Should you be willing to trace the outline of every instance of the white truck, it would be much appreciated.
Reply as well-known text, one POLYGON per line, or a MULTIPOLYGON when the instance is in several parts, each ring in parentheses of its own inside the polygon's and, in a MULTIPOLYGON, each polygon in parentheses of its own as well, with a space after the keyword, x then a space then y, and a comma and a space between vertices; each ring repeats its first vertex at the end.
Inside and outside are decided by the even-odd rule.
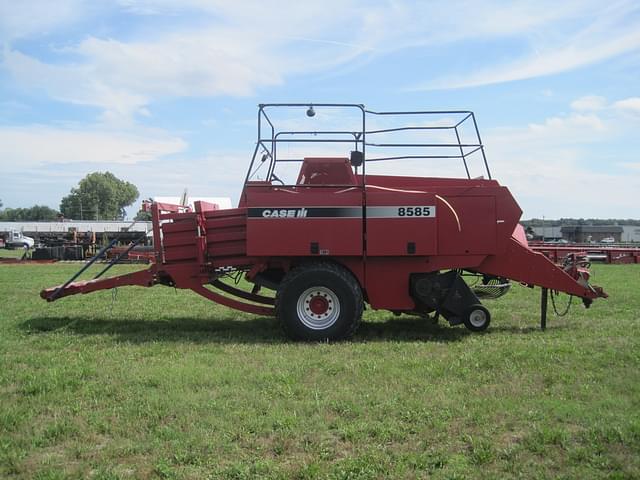
POLYGON ((15 230, 11 230, 6 234, 5 239, 5 244, 6 248, 20 248, 29 249, 34 247, 35 243, 34 239, 30 237, 22 235, 22 232, 15 230))

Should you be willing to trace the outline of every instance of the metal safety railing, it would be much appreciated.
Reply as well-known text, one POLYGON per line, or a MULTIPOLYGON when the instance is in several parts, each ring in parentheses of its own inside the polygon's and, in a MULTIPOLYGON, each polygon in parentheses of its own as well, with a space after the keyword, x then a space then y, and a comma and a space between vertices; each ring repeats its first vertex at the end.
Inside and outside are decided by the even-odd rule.
POLYGON ((302 162, 305 158, 283 155, 284 147, 303 144, 348 145, 354 150, 362 153, 362 173, 364 178, 367 163, 383 161, 437 159, 461 161, 467 178, 471 178, 469 159, 477 154, 480 158, 484 173, 490 179, 491 175, 475 117, 473 112, 460 110, 438 111, 373 111, 360 104, 317 103, 275 103, 259 105, 257 139, 251 163, 244 182, 253 180, 259 172, 269 181, 274 179, 276 167, 279 163, 302 162), (312 118, 316 116, 316 110, 332 112, 315 129, 291 127, 292 123, 301 124, 293 114, 306 109, 306 116, 312 118), (348 128, 321 128, 328 121, 337 123, 349 116, 334 112, 349 111, 351 115, 348 128), (276 112, 290 112, 284 119, 274 118, 276 112))

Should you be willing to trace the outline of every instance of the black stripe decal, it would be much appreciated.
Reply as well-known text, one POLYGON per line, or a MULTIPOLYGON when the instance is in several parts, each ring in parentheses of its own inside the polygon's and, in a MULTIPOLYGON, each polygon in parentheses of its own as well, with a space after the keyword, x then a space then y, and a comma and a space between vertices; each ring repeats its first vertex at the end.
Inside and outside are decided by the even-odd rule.
POLYGON ((362 218, 362 207, 269 207, 267 208, 248 208, 248 218, 362 218))
MULTIPOLYGON (((362 218, 362 207, 356 206, 349 207, 263 207, 259 208, 253 207, 248 209, 248 217, 255 219, 261 218, 270 219, 299 218, 362 218)), ((367 218, 434 218, 436 215, 436 206, 372 206, 366 208, 367 218)))

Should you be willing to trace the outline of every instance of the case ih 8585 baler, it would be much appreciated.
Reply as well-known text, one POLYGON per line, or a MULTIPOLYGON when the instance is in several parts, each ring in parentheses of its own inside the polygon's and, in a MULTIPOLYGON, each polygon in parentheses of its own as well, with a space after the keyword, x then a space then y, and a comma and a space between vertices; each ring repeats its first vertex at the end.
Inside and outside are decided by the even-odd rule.
POLYGON ((50 301, 66 296, 127 285, 151 286, 161 284, 191 290, 219 304, 258 315, 277 316, 289 337, 306 340, 332 340, 348 337, 357 328, 365 305, 397 313, 442 316, 452 325, 463 324, 473 332, 487 329, 491 315, 478 298, 499 296, 508 290, 509 279, 531 286, 542 286, 542 321, 544 327, 548 289, 580 297, 587 307, 596 297, 607 297, 600 287, 590 286, 586 260, 578 255, 569 256, 561 267, 529 248, 523 229, 518 223, 522 212, 507 188, 492 180, 473 112, 373 112, 358 104, 265 104, 258 107, 258 138, 237 209, 219 209, 217 205, 196 201, 194 207, 149 203, 145 204, 152 214, 156 261, 148 269, 110 278, 99 277, 88 281, 73 281, 42 291, 41 296, 50 301), (415 173, 418 161, 423 172, 428 159, 457 159, 467 178, 450 178, 398 175, 400 162, 406 161, 415 173), (301 114, 303 128, 291 128, 291 118, 281 119, 281 112, 301 114), (243 276, 254 288, 244 290, 224 278, 243 276), (347 129, 317 127, 335 121, 352 122, 347 129), (393 165, 395 175, 381 175, 374 172, 381 165, 393 165), (481 176, 472 178, 472 164, 481 168, 481 176), (260 295, 261 289, 274 290, 276 296, 260 295), (477 276, 475 288, 463 278, 477 276))

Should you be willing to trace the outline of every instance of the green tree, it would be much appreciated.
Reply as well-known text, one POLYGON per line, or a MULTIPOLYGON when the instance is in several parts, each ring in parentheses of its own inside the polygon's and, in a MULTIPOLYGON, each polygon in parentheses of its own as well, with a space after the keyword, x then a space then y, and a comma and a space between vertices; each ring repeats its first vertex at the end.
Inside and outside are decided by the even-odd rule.
POLYGON ((151 212, 142 210, 139 210, 134 218, 134 220, 143 221, 150 221, 152 220, 152 216, 151 212))
POLYGON ((0 219, 7 221, 52 221, 57 219, 58 213, 57 211, 46 206, 36 205, 29 208, 16 208, 14 209, 8 208, 0 212, 0 219))
POLYGON ((119 179, 109 172, 95 172, 89 174, 81 180, 76 188, 72 188, 70 194, 63 198, 60 205, 60 210, 66 218, 98 220, 120 220, 124 218, 125 208, 133 203, 139 196, 138 190, 134 184, 119 179))

